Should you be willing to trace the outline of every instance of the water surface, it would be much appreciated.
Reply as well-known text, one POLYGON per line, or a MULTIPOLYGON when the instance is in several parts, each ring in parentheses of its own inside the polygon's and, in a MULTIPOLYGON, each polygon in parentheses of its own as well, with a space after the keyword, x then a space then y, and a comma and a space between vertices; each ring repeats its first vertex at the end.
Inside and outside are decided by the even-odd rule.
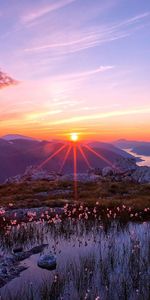
POLYGON ((12 227, 6 235, 0 233, 0 250, 2 255, 7 255, 11 252, 13 247, 21 245, 27 250, 36 245, 44 243, 48 243, 48 247, 44 249, 43 253, 51 253, 57 256, 57 266, 55 270, 51 271, 41 269, 36 265, 40 254, 33 255, 22 263, 30 268, 22 272, 20 276, 10 281, 7 285, 0 289, 2 299, 26 299, 44 299, 58 299, 73 300, 84 299, 123 300, 127 299, 132 300, 148 300, 150 295, 149 285, 150 273, 150 222, 136 223, 130 222, 126 224, 122 224, 116 220, 106 224, 99 220, 89 220, 69 219, 49 224, 46 222, 34 222, 12 227))

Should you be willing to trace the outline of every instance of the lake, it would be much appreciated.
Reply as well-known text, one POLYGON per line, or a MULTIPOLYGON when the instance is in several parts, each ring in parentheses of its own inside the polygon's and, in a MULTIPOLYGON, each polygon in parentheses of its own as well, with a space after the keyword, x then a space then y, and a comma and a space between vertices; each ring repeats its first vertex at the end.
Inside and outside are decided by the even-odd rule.
POLYGON ((140 158, 142 161, 137 162, 137 165, 142 166, 150 166, 150 156, 139 155, 133 152, 132 149, 122 149, 125 151, 137 158, 140 158))

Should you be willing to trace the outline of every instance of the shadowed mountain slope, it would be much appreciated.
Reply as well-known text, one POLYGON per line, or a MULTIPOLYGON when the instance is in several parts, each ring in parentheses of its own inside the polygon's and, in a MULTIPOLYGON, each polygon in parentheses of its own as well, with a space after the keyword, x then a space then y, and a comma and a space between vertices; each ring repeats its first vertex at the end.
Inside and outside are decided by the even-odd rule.
MULTIPOLYGON (((9 177, 24 173, 26 168, 31 165, 38 167, 49 157, 54 153, 61 147, 63 146, 63 142, 59 142, 39 141, 33 140, 19 139, 8 141, 0 138, 0 182, 2 182, 9 177)), ((101 155, 104 159, 98 157, 89 150, 83 146, 83 150, 87 158, 89 163, 92 168, 99 168, 101 169, 106 166, 109 165, 106 160, 110 161, 110 165, 122 156, 126 156, 126 153, 109 144, 103 144, 99 148, 97 144, 90 145, 95 151, 101 155)), ((41 167, 49 171, 54 171, 59 172, 64 159, 66 153, 69 146, 66 143, 66 147, 54 157, 41 167)), ((88 170, 88 166, 86 162, 78 148, 77 149, 77 172, 85 172, 88 170)), ((63 171, 65 173, 73 173, 73 158, 74 154, 72 149, 69 154, 68 158, 64 166, 63 171)))

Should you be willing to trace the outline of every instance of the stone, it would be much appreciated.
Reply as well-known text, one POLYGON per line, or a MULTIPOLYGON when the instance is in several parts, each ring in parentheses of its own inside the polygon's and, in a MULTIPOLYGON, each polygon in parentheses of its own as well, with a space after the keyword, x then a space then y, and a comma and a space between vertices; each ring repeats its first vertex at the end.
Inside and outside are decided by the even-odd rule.
POLYGON ((144 166, 140 166, 142 167, 138 167, 132 175, 132 178, 134 181, 142 184, 143 183, 150 183, 150 167, 144 166))
POLYGON ((40 169, 40 170, 32 166, 28 166, 30 167, 27 167, 23 175, 17 175, 9 178, 4 182, 5 184, 20 183, 30 181, 36 181, 43 180, 50 181, 54 181, 57 179, 57 175, 56 172, 50 171, 52 172, 49 172, 45 170, 40 169))
POLYGON ((56 268, 56 257, 52 255, 41 255, 37 263, 37 265, 41 268, 49 270, 52 270, 56 268))
POLYGON ((44 250, 45 247, 49 245, 47 244, 43 244, 34 247, 27 251, 23 252, 17 252, 5 257, 1 256, 0 257, 0 288, 6 284, 12 279, 19 275, 22 271, 26 270, 28 267, 21 265, 20 266, 20 261, 24 260, 24 259, 28 258, 32 255, 39 253, 44 250))
POLYGON ((136 164, 136 159, 134 158, 126 158, 122 157, 118 159, 117 159, 114 165, 115 171, 117 173, 125 173, 130 171, 131 172, 135 171, 138 167, 136 164))
POLYGON ((114 169, 111 167, 108 166, 102 169, 102 176, 104 177, 108 176, 112 176, 114 173, 114 169))
POLYGON ((21 251, 23 251, 23 247, 17 247, 13 249, 13 253, 23 252, 21 251))

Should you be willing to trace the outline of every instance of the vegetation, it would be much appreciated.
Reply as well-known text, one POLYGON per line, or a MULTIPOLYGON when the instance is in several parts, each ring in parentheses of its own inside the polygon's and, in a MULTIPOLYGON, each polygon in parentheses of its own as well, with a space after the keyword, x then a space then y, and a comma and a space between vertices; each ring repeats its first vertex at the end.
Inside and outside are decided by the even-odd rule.
POLYGON ((30 247, 36 243, 42 243, 46 241, 49 245, 46 251, 48 253, 52 252, 57 258, 57 265, 56 270, 45 272, 41 269, 39 270, 37 264, 37 260, 33 255, 30 259, 30 268, 25 271, 22 275, 16 279, 16 285, 8 285, 0 290, 1 299, 16 300, 59 300, 63 299, 68 300, 75 300, 79 299, 84 300, 92 300, 109 299, 113 300, 120 299, 124 300, 129 299, 141 299, 148 300, 150 295, 149 284, 149 256, 148 252, 149 248, 150 228, 149 221, 139 224, 132 222, 125 224, 114 221, 110 224, 104 223, 97 219, 90 221, 85 219, 72 219, 67 218, 61 222, 53 223, 42 222, 37 224, 34 222, 26 224, 24 223, 20 226, 12 226, 7 234, 0 234, 0 241, 6 253, 10 253, 12 248, 19 244, 23 246, 24 249, 30 247))
POLYGON ((129 206, 138 210, 150 207, 150 184, 139 184, 127 182, 110 182, 112 181, 84 183, 78 182, 78 199, 74 199, 74 187, 73 182, 47 182, 49 181, 40 181, 30 182, 0 185, 0 205, 4 207, 16 208, 20 208, 27 207, 27 208, 44 206, 62 206, 66 203, 73 203, 74 200, 76 200, 80 203, 81 202, 88 205, 95 205, 95 202, 99 201, 99 204, 105 207, 115 207, 122 204, 129 206))

